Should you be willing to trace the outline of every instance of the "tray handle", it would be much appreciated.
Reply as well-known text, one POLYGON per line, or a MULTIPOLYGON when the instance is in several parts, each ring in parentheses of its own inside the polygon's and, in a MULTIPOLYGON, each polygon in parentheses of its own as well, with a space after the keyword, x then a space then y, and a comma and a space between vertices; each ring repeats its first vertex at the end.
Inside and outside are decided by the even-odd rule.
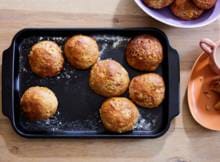
POLYGON ((12 87, 12 76, 13 60, 12 47, 9 47, 8 49, 3 52, 2 61, 2 113, 10 119, 11 119, 12 115, 12 98, 13 94, 12 87))
POLYGON ((171 48, 170 47, 169 64, 169 93, 169 115, 168 120, 170 121, 179 114, 179 92, 180 74, 180 68, 179 57, 178 53, 175 49, 171 48))

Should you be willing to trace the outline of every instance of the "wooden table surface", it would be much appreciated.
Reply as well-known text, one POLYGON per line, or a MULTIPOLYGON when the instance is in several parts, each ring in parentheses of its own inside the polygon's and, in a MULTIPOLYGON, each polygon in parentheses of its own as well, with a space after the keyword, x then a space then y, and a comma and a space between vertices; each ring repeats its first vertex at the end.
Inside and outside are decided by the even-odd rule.
POLYGON ((220 39, 220 20, 213 23, 205 27, 197 29, 180 29, 167 26, 156 21, 150 18, 146 15, 134 4, 133 0, 81 0, 77 1, 63 0, 0 0, 0 53, 10 45, 12 38, 16 32, 23 28, 32 27, 129 27, 156 27, 164 31, 168 36, 173 47, 179 51, 181 63, 181 82, 180 115, 173 121, 169 130, 164 136, 154 139, 114 139, 110 140, 98 139, 26 139, 21 137, 14 132, 8 119, 0 113, 0 162, 35 162, 39 161, 44 162, 66 162, 75 161, 79 162, 84 161, 96 162, 103 161, 107 162, 110 161, 119 162, 128 161, 133 162, 137 161, 174 162, 220 162, 220 133, 207 130, 198 125, 190 115, 186 99, 186 94, 187 82, 193 63, 201 51, 198 47, 199 40, 204 37, 208 37, 214 40, 220 39))

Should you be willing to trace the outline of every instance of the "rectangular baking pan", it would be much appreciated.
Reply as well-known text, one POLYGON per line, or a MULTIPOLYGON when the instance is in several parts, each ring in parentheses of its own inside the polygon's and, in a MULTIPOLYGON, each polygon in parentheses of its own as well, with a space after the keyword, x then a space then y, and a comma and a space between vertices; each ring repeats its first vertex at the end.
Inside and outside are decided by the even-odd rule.
MULTIPOLYGON (((166 35, 160 30, 153 28, 97 29, 59 29, 23 29, 14 36, 11 46, 3 52, 2 93, 2 110, 4 115, 8 117, 15 131, 22 136, 27 137, 45 137, 49 138, 56 137, 83 137, 87 138, 91 137, 118 138, 138 138, 142 137, 149 138, 158 137, 164 134, 169 128, 171 120, 179 114, 179 57, 177 51, 171 47, 166 35), (130 78, 143 73, 132 68, 127 64, 124 58, 124 50, 129 39, 140 34, 149 34, 158 38, 163 46, 164 54, 164 58, 163 62, 155 72, 159 74, 164 78, 166 87, 165 99, 160 107, 153 109, 139 108, 141 116, 135 129, 131 132, 120 134, 109 133, 103 128, 98 111, 101 104, 105 99, 91 91, 88 85, 88 80, 89 70, 82 71, 72 68, 65 60, 65 68, 61 74, 52 78, 41 78, 32 73, 28 64, 27 56, 33 44, 41 40, 53 40, 62 46, 67 38, 76 34, 83 34, 91 36, 97 40, 101 54, 101 59, 111 58, 121 63, 129 72, 130 78), (37 85, 46 86, 53 90, 58 98, 59 102, 59 106, 58 111, 53 118, 43 121, 30 122, 26 120, 21 111, 19 106, 20 98, 23 93, 28 87, 37 85)), ((127 92, 124 96, 128 96, 127 92)))

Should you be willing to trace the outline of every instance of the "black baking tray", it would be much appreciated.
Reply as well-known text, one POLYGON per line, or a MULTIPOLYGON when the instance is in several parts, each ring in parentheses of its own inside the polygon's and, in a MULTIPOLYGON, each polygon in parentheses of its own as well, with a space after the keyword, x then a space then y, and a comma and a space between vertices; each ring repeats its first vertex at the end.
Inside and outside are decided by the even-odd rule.
MULTIPOLYGON (((121 138, 137 138, 142 137, 149 138, 158 137, 164 134, 169 128, 171 120, 179 114, 179 57, 177 51, 170 46, 167 36, 161 31, 155 28, 131 28, 109 29, 64 29, 60 28, 56 29, 41 29, 24 29, 17 33, 13 39, 10 47, 3 52, 2 88, 2 110, 4 115, 8 117, 15 131, 22 136, 27 137, 81 137, 90 138, 88 137, 121 138), (101 104, 106 98, 100 96, 94 93, 88 86, 88 80, 89 70, 77 70, 73 68, 65 61, 64 70, 58 76, 50 78, 41 78, 32 73, 28 64, 27 56, 33 44, 41 40, 52 40, 58 43, 62 48, 67 38, 77 34, 84 34, 94 37, 97 41, 101 55, 101 59, 111 58, 121 63, 129 72, 130 78, 143 73, 130 67, 126 62, 124 56, 124 50, 130 38, 142 34, 149 34, 158 38, 163 46, 164 54, 164 58, 163 62, 155 72, 161 75, 164 79, 166 87, 165 99, 159 107, 154 109, 149 109, 138 107, 141 114, 141 116, 134 130, 131 132, 120 134, 110 133, 103 128, 98 111, 101 104), (23 93, 28 87, 37 85, 46 86, 53 90, 58 98, 59 102, 59 106, 58 111, 54 117, 50 119, 42 121, 30 122, 25 118, 20 110, 19 101, 23 93)), ((126 92, 123 96, 129 96, 126 92)))

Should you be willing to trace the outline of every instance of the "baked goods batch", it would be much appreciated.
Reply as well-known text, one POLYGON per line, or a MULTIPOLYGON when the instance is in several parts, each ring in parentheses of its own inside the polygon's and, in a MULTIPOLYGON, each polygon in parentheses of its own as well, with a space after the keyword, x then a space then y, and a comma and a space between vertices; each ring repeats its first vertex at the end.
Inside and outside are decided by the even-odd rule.
POLYGON ((177 17, 183 20, 191 20, 199 18, 203 13, 210 9, 214 7, 216 3, 216 0, 144 0, 144 3, 149 7, 155 9, 161 9, 170 6, 170 9, 173 14, 177 17))
MULTIPOLYGON (((102 122, 105 128, 109 131, 117 133, 121 133, 130 131, 134 129, 139 117, 139 111, 136 105, 150 109, 159 107, 165 96, 165 85, 163 79, 159 74, 153 73, 159 66, 162 62, 164 57, 164 51, 161 43, 155 36, 144 34, 132 38, 128 43, 124 53, 128 65, 137 70, 142 72, 144 74, 133 77, 130 82, 129 74, 125 68, 118 62, 112 59, 99 60, 100 54, 97 42, 91 37, 83 35, 76 35, 69 38, 65 43, 62 52, 61 48, 54 41, 41 41, 33 45, 28 56, 29 64, 33 73, 37 74, 40 77, 52 77, 57 75, 62 71, 64 63, 64 55, 66 59, 74 69, 85 70, 90 69, 90 74, 88 78, 89 85, 93 92, 104 97, 110 97, 105 100, 100 107, 99 111, 102 122), (125 97, 120 97, 128 90, 130 100, 125 97)), ((53 92, 49 88, 36 86, 27 89, 21 98, 20 103, 21 108, 25 116, 31 121, 47 119, 51 117, 56 113, 58 106, 58 100, 53 92)), ((157 1, 149 1, 149 5, 159 8, 169 5, 173 1, 169 0, 162 3, 157 4, 157 1)))

